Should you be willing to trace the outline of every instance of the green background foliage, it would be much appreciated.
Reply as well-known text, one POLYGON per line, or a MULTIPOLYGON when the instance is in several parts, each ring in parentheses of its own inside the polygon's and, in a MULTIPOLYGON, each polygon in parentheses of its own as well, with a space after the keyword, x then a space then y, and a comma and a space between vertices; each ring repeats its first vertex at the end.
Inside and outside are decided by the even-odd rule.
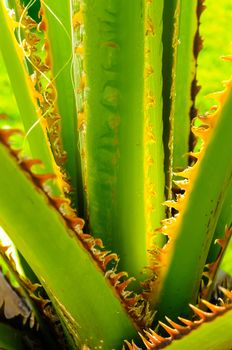
POLYGON ((221 89, 221 81, 232 74, 232 66, 227 62, 220 59, 220 55, 226 55, 231 54, 232 49, 231 36, 231 26, 232 4, 231 0, 223 0, 219 2, 214 0, 206 0, 205 3, 209 8, 202 13, 201 20, 202 24, 200 29, 201 34, 204 38, 203 49, 199 54, 198 65, 199 66, 198 73, 198 82, 202 87, 197 97, 197 103, 200 113, 206 112, 214 102, 212 99, 206 99, 205 96, 213 91, 217 91, 221 89))

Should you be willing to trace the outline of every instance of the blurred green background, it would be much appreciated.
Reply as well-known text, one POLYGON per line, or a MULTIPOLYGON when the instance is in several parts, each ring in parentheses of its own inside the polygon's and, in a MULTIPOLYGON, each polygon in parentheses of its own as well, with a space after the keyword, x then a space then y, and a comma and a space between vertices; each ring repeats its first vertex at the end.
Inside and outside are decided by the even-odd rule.
POLYGON ((232 65, 227 61, 222 60, 220 57, 226 55, 232 55, 232 0, 206 0, 204 4, 208 7, 203 13, 201 19, 202 24, 200 29, 201 35, 204 41, 204 47, 199 56, 198 65, 198 81, 202 88, 197 98, 197 104, 200 113, 206 112, 215 101, 211 99, 206 99, 205 96, 210 93, 222 89, 221 81, 228 79, 232 74, 232 65))
MULTIPOLYGON (((208 93, 222 89, 222 80, 228 79, 232 74, 232 65, 228 62, 221 60, 219 56, 232 54, 232 26, 232 0, 206 0, 205 4, 207 8, 202 15, 201 20, 201 34, 204 40, 204 47, 199 56, 198 65, 198 83, 203 87, 197 97, 197 105, 200 114, 205 112, 215 103, 213 100, 204 98, 208 93)), ((13 123, 16 127, 18 123, 17 121, 18 111, 4 64, 0 52, 0 113, 7 113, 13 123)))

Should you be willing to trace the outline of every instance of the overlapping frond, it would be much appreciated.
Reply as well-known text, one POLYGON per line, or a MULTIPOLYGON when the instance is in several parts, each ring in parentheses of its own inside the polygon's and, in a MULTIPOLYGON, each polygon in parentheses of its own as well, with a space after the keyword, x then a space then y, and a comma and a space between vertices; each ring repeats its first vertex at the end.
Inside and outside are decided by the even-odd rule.
MULTIPOLYGON (((206 307, 208 311, 204 311, 198 307, 191 304, 190 303, 190 307, 195 314, 194 320, 190 320, 182 317, 178 317, 181 323, 174 322, 174 321, 167 317, 166 318, 166 322, 159 322, 160 327, 163 329, 168 336, 162 336, 153 330, 152 329, 146 330, 142 333, 140 335, 144 345, 144 349, 153 350, 163 349, 167 347, 171 350, 172 346, 168 347, 172 342, 174 346, 177 346, 172 349, 185 349, 182 347, 181 340, 191 333, 204 325, 207 333, 207 323, 214 322, 217 318, 218 322, 220 328, 220 316, 226 314, 231 320, 232 314, 232 292, 221 287, 223 293, 227 299, 227 303, 222 303, 222 305, 215 305, 203 299, 201 301, 202 305, 206 307)), ((143 350, 138 346, 133 342, 131 343, 127 341, 126 342, 127 347, 123 347, 124 350, 128 347, 129 350, 143 350)), ((216 349, 215 345, 219 330, 215 334, 211 333, 212 345, 211 349, 216 349)), ((200 344, 200 335, 198 339, 198 331, 194 332, 195 338, 195 345, 200 344)), ((210 342, 208 338, 208 344, 202 344, 202 349, 205 349, 204 346, 209 346, 210 342)))
POLYGON ((130 282, 134 280, 134 277, 128 278, 127 272, 117 272, 117 264, 119 260, 118 255, 107 250, 105 250, 102 240, 91 236, 91 235, 83 232, 84 220, 78 216, 75 210, 71 207, 69 198, 53 196, 52 186, 50 182, 56 178, 56 174, 42 174, 37 172, 32 168, 36 165, 41 165, 41 160, 25 159, 20 158, 20 150, 15 150, 10 147, 11 137, 20 131, 12 129, 0 129, 0 140, 8 149, 16 159, 24 173, 34 184, 36 189, 43 192, 46 196, 50 205, 52 205, 59 213, 71 230, 69 232, 78 239, 93 258, 105 275, 110 284, 114 287, 115 291, 120 298, 124 306, 132 318, 142 327, 151 324, 153 316, 148 303, 142 296, 126 289, 130 282))

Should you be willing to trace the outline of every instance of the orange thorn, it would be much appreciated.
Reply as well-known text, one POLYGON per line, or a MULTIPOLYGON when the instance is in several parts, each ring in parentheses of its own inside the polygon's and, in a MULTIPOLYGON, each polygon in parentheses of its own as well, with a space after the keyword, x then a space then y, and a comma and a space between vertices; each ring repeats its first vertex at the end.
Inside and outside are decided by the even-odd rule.
POLYGON ((213 315, 210 313, 205 312, 200 309, 197 307, 191 304, 189 304, 190 308, 193 310, 196 315, 200 317, 200 319, 205 320, 213 315))
POLYGON ((45 182, 49 180, 56 179, 56 175, 54 174, 37 174, 33 173, 32 175, 35 181, 36 180, 39 184, 41 187, 45 182))
POLYGON ((160 321, 159 322, 159 323, 166 331, 170 336, 174 338, 175 336, 180 335, 180 332, 176 329, 174 329, 170 327, 164 323, 160 321))
POLYGON ((95 242, 93 237, 89 238, 91 239, 85 240, 85 244, 87 245, 90 250, 92 250, 95 246, 95 242))
POLYGON ((102 240, 100 238, 96 238, 95 241, 95 245, 103 249, 104 247, 102 240))
POLYGON ((173 208, 179 211, 180 209, 180 203, 173 200, 168 200, 166 201, 162 204, 170 208, 173 208))
POLYGON ((38 25, 37 27, 38 31, 42 31, 45 32, 46 30, 46 22, 45 21, 41 21, 38 25))
POLYGON ((182 323, 191 328, 194 326, 194 323, 191 321, 187 319, 180 317, 177 318, 182 322, 182 323))
POLYGON ((221 306, 218 306, 211 303, 206 300, 203 299, 201 300, 203 304, 207 306, 209 310, 210 309, 214 314, 217 314, 225 310, 225 307, 221 306))
POLYGON ((155 346, 160 344, 162 342, 156 338, 156 337, 149 332, 145 330, 144 331, 145 333, 150 340, 153 344, 155 346))
POLYGON ((64 215, 65 219, 68 220, 74 230, 76 228, 80 229, 84 229, 83 228, 85 224, 85 221, 81 218, 74 216, 72 216, 64 215))
POLYGON ((113 285, 115 286, 119 283, 120 283, 119 279, 122 277, 126 277, 126 278, 128 277, 128 273, 124 271, 120 272, 116 274, 111 274, 110 276, 110 280, 111 280, 113 285))
POLYGON ((93 238, 90 234, 88 234, 81 232, 80 234, 79 232, 79 237, 83 240, 85 241, 86 240, 93 238))
POLYGON ((60 197, 51 197, 51 199, 54 205, 57 209, 60 209, 61 206, 65 204, 68 205, 70 204, 70 200, 68 198, 60 197))
POLYGON ((128 347, 130 349, 128 350, 133 350, 133 348, 131 344, 126 340, 124 340, 124 341, 128 347))
POLYGON ((124 340, 124 341, 128 347, 129 349, 130 350, 136 350, 135 346, 136 346, 133 341, 132 344, 130 343, 126 340, 124 340))
POLYGON ((126 298, 126 302, 129 307, 135 306, 135 305, 139 299, 139 295, 134 296, 129 298, 126 298))
POLYGON ((225 60, 232 62, 232 55, 227 55, 229 56, 221 56, 222 59, 225 60))
POLYGON ((135 279, 136 278, 132 277, 130 278, 129 278, 126 280, 122 282, 117 285, 116 286, 116 287, 120 294, 122 294, 122 292, 126 289, 130 282, 134 281, 135 279))
POLYGON ((4 144, 8 144, 8 140, 12 135, 17 134, 23 135, 23 132, 21 130, 17 129, 0 129, 0 140, 1 138, 4 144))
POLYGON ((216 239, 215 242, 216 243, 222 248, 226 247, 225 246, 226 241, 225 243, 226 239, 224 238, 220 239, 216 239))
POLYGON ((146 347, 146 349, 150 350, 154 348, 154 344, 150 343, 139 331, 138 333, 146 347))
POLYGON ((101 262, 105 259, 106 255, 110 253, 110 251, 108 251, 104 250, 106 251, 96 250, 95 255, 99 258, 97 259, 101 260, 101 262))
POLYGON ((219 288, 223 293, 223 294, 231 300, 232 300, 232 292, 228 290, 223 287, 219 286, 219 288))
POLYGON ((193 168, 191 167, 187 167, 186 169, 180 172, 174 173, 175 176, 179 176, 189 179, 191 177, 192 171, 193 168))
POLYGON ((1 246, 1 249, 4 254, 5 254, 10 247, 10 245, 8 246, 1 246))
POLYGON ((194 158, 198 159, 199 157, 199 152, 194 152, 190 151, 192 152, 188 152, 188 155, 194 158))
POLYGON ((37 159, 27 159, 23 160, 21 164, 28 170, 30 170, 32 166, 36 165, 40 164, 39 165, 43 164, 41 160, 37 159))
POLYGON ((217 91, 219 92, 214 92, 207 95, 206 98, 211 98, 217 100, 218 102, 222 102, 224 94, 224 91, 217 91))
POLYGON ((106 256, 105 257, 103 261, 103 266, 104 270, 105 270, 109 262, 113 260, 117 262, 119 261, 118 255, 114 253, 112 253, 106 256))
POLYGON ((150 333, 155 337, 158 341, 163 342, 167 340, 167 338, 165 338, 157 334, 156 332, 149 328, 150 333))
POLYGON ((232 232, 232 228, 228 229, 226 226, 225 231, 225 237, 220 239, 216 239, 215 242, 220 245, 222 249, 225 249, 226 245, 228 244, 229 240, 231 237, 232 232))
POLYGON ((189 328, 185 326, 182 326, 171 320, 170 318, 166 317, 165 317, 166 319, 172 327, 176 329, 181 333, 185 332, 189 330, 189 328))
POLYGON ((205 140, 208 134, 209 129, 208 127, 198 126, 199 127, 193 126, 191 130, 192 130, 193 134, 203 139, 204 140, 205 140))

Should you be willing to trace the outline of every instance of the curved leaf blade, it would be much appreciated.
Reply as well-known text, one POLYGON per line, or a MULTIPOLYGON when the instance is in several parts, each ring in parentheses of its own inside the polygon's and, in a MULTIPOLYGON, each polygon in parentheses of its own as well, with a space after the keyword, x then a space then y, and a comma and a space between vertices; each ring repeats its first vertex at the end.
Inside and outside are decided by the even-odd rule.
POLYGON ((101 345, 101 340, 103 340, 105 348, 113 348, 119 346, 123 339, 125 333, 133 335, 135 330, 132 322, 129 318, 122 306, 120 300, 116 297, 115 292, 107 281, 103 273, 92 259, 89 252, 84 248, 73 231, 69 228, 61 215, 51 204, 45 194, 36 188, 33 182, 24 174, 15 160, 1 143, 0 148, 0 164, 4 165, 1 175, 0 198, 0 221, 12 240, 35 272, 51 299, 69 327, 72 335, 82 344, 92 347, 101 345), (94 322, 91 321, 94 313, 94 322), (14 181, 14 187, 10 186, 14 181))
POLYGON ((215 114, 208 119, 208 124, 209 130, 205 129, 196 130, 207 142, 206 146, 198 156, 198 161, 192 169, 188 169, 180 175, 189 179, 182 182, 183 188, 185 185, 186 193, 175 202, 171 202, 166 204, 179 210, 179 214, 170 220, 164 221, 163 231, 169 238, 168 242, 161 252, 161 265, 158 269, 159 276, 154 285, 158 287, 158 293, 154 290, 154 297, 157 301, 158 312, 157 318, 162 319, 166 314, 175 319, 179 314, 184 315, 189 312, 186 306, 189 302, 196 303, 197 296, 201 277, 222 205, 228 188, 231 182, 232 163, 231 154, 230 141, 232 98, 230 91, 231 81, 229 81, 225 92, 218 93, 219 106, 215 114), (221 102, 222 100, 226 100, 222 109, 221 102))

